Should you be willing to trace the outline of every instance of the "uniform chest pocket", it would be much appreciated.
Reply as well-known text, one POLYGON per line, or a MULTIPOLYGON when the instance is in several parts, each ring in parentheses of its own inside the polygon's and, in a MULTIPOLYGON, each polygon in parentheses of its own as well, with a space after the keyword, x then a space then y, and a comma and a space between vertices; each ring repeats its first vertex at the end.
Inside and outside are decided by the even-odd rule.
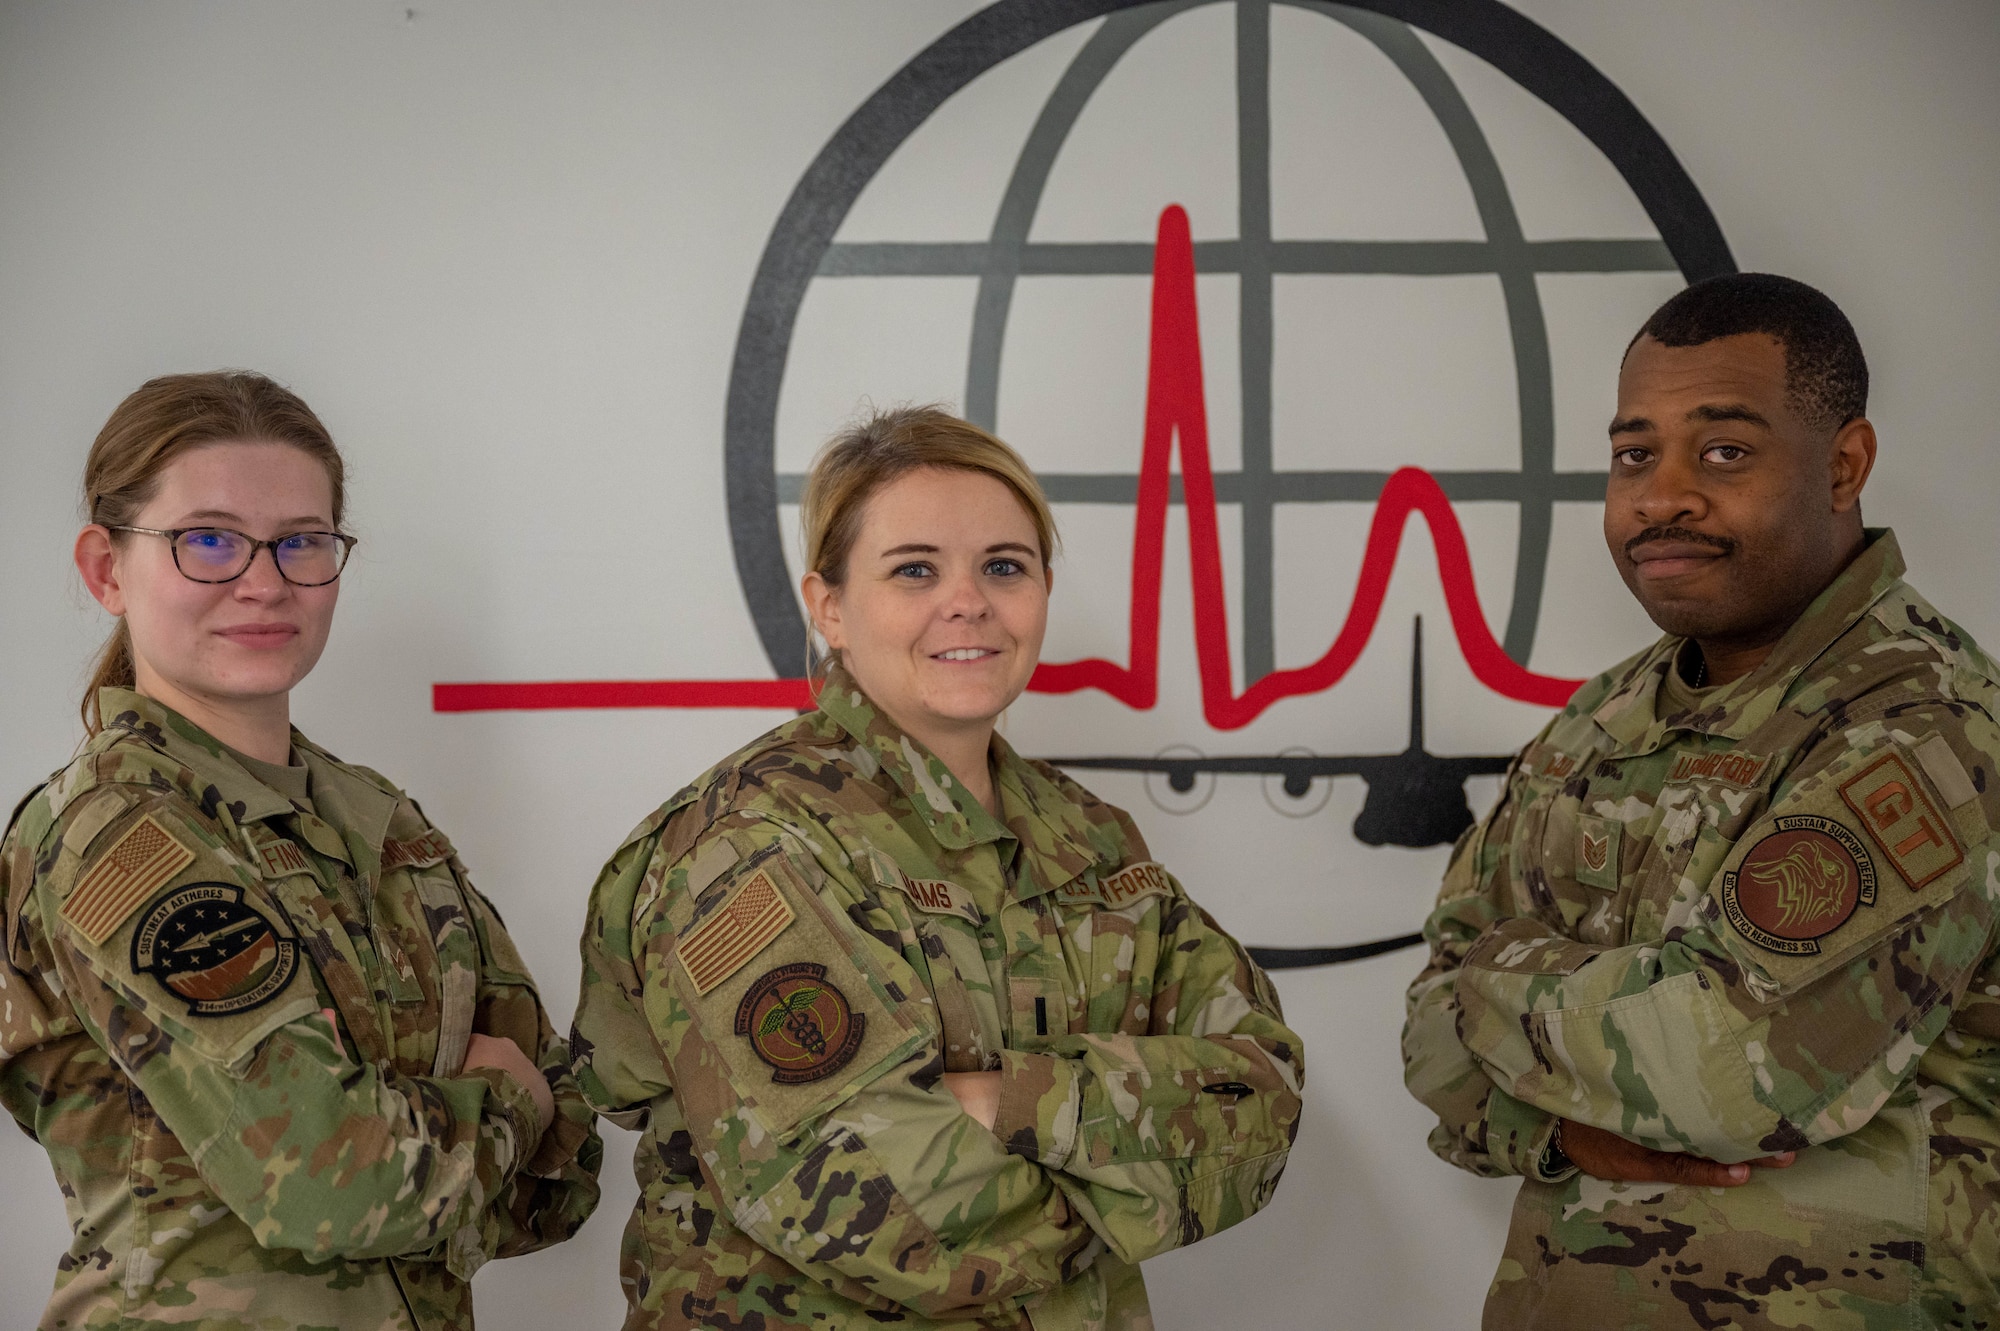
POLYGON ((1096 1034, 1143 1034, 1149 1032, 1159 964, 1160 908, 1166 899, 1158 897, 1117 908, 1065 904, 1060 911, 1065 921, 1064 932, 1074 944, 1071 954, 1078 959, 1084 1007, 1084 1030, 1096 1034))

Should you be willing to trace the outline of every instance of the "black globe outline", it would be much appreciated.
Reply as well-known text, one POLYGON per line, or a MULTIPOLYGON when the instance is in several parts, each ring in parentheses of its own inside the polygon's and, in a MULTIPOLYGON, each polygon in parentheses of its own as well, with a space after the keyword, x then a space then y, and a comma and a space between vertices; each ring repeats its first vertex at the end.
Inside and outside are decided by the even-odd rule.
MULTIPOLYGON (((1000 0, 961 22, 907 62, 843 122, 799 179, 775 223, 752 280, 732 362, 725 412, 725 494, 734 561, 761 645, 776 673, 787 677, 805 661, 806 637, 778 524, 782 497, 776 466, 776 413, 797 314, 852 204, 898 147, 951 96, 1000 62, 1076 24, 1126 11, 1151 11, 1158 16, 1145 27, 1215 0, 1000 0)), ((1609 160, 1645 209, 1675 265, 1689 282, 1736 269, 1714 214, 1663 138, 1610 80, 1547 30, 1497 0, 1355 0, 1342 6, 1315 0, 1278 0, 1335 17, 1372 36, 1358 19, 1381 17, 1419 27, 1488 62, 1567 120, 1609 160)), ((1558 495, 1552 489, 1532 497, 1520 492, 1522 556, 1536 537, 1530 504, 1539 504, 1539 559, 1517 558, 1514 603, 1504 645, 1524 661, 1540 616, 1540 591, 1546 576, 1546 523, 1558 495)), ((1252 678, 1269 667, 1245 651, 1252 678)), ((1517 367, 1524 352, 1516 339, 1517 367)))

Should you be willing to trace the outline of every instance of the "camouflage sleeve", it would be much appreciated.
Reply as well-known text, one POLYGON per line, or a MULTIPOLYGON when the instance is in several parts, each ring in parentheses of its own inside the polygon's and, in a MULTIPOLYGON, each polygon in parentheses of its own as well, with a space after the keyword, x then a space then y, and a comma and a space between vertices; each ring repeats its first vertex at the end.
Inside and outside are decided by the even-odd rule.
POLYGON ((791 829, 768 821, 740 821, 725 833, 709 832, 676 858, 662 850, 639 871, 636 851, 614 861, 598 884, 586 937, 587 972, 578 1023, 586 1093, 606 1108, 631 1110, 646 1093, 677 1095, 707 1183, 717 1202, 743 1232, 809 1278, 855 1297, 879 1296, 926 1317, 1015 1316, 1022 1302, 1059 1286, 1101 1251, 1091 1230, 1044 1168, 1007 1150, 944 1090, 936 1027, 913 999, 922 984, 897 953, 859 932, 824 895, 837 868, 822 863, 791 829), (616 996, 635 998, 644 1023, 615 1012, 616 996), (636 952, 618 955, 620 932, 636 952))
POLYGON ((46 937, 55 978, 91 1037, 112 1057, 188 1151, 203 1179, 267 1248, 296 1250, 312 1261, 398 1256, 438 1261, 467 1279, 485 1258, 486 1214, 515 1171, 524 1144, 535 1141, 537 1112, 527 1089, 489 1068, 454 1078, 412 1077, 354 1057, 323 1005, 297 944, 248 863, 171 798, 141 798, 107 787, 66 810, 59 840, 47 849, 21 925, 46 937), (201 956, 205 938, 226 928, 257 940, 232 960, 195 972, 177 959, 201 956))
POLYGON ((1868 1123, 1943 1031, 1965 986, 1993 944, 2000 843, 1992 831, 2000 795, 1989 776, 2000 738, 1991 720, 1971 707, 1899 708, 1890 719, 1848 720, 1844 730, 1810 751, 1707 882, 1682 881, 1661 944, 1604 949, 1549 936, 1545 926, 1526 919, 1502 921, 1486 932, 1466 958, 1459 985, 1462 1039, 1498 1083, 1522 1100, 1654 1147, 1733 1162, 1838 1138, 1868 1123))
POLYGON ((600 1195, 598 1176, 603 1150, 592 1112, 571 1072, 568 1046, 552 1029, 525 964, 493 905, 469 883, 454 862, 470 908, 483 962, 473 1029, 480 1033, 509 1038, 531 1055, 551 1088, 557 1114, 532 1153, 519 1167, 493 1209, 489 1251, 494 1257, 509 1257, 551 1246, 572 1237, 594 1210, 600 1195))
MULTIPOLYGON (((1167 891, 1119 910, 1098 910, 1092 925, 1097 937, 1123 935, 1119 948, 1134 979, 1129 1001, 1146 1004, 1144 1036, 1075 1034, 1054 1037, 1042 1049, 1001 1051, 1002 1091, 994 1132, 1010 1149, 1053 1170, 1115 1254, 1134 1263, 1233 1226, 1261 1209, 1275 1191, 1299 1123, 1303 1074, 1303 1044, 1284 1023, 1277 995, 1264 971, 1167 875, 1150 865, 1167 891)), ((1088 1013, 1092 1027, 1116 1030, 1124 1021, 1122 1011, 1088 1013)))
POLYGON ((581 944, 581 980, 569 1043, 575 1079, 588 1106, 611 1122, 628 1130, 643 1131, 648 1123, 651 1101, 671 1091, 664 1056, 647 1023, 633 940, 632 924, 637 896, 657 850, 659 817, 649 819, 605 866, 591 892, 581 944))
POLYGON ((1550 1172, 1542 1168, 1554 1127, 1553 1116, 1501 1090, 1461 1041, 1458 1030, 1458 992, 1461 966, 1477 941, 1499 921, 1511 915, 1511 862, 1508 848, 1513 815, 1512 801, 1504 796, 1492 813, 1464 834, 1454 849, 1437 905, 1423 927, 1431 960, 1408 991, 1402 1043, 1406 1087, 1440 1120, 1427 1139, 1432 1151, 1450 1164, 1485 1177, 1524 1175, 1551 1181, 1568 1171, 1550 1172))

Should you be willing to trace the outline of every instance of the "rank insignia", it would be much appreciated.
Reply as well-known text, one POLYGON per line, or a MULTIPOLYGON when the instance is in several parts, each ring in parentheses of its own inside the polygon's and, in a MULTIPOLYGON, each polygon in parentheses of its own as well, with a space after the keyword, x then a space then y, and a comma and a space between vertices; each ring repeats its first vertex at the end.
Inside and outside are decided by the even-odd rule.
POLYGON ((1738 933, 1766 950, 1794 956, 1814 955, 1822 951, 1817 941, 1843 926, 1861 904, 1874 905, 1877 893, 1876 870, 1860 838, 1840 823, 1818 815, 1791 815, 1774 819, 1776 831, 1757 842, 1736 870, 1723 874, 1721 895, 1725 912, 1738 933))
POLYGON ((1614 819, 1592 814, 1579 814, 1574 875, 1580 884, 1607 891, 1615 891, 1619 887, 1621 874, 1620 853, 1620 836, 1623 824, 1614 819))
POLYGON ((794 912, 767 872, 758 870, 721 905, 700 921, 680 940, 676 953, 698 996, 708 992, 741 969, 795 920, 794 912))
POLYGON ((734 1032, 747 1038, 760 1059, 773 1068, 772 1081, 778 1084, 791 1085, 814 1082, 834 1074, 853 1060, 865 1037, 865 1016, 852 1010, 844 994, 826 978, 826 966, 815 963, 797 962, 774 968, 752 983, 740 1002, 735 1017, 734 1032))
POLYGON ((190 885, 170 892, 148 908, 133 938, 132 957, 133 970, 154 975, 164 987, 188 1003, 191 1015, 218 1017, 250 1010, 270 1001, 284 990, 297 969, 297 945, 292 939, 280 936, 271 920, 234 885, 213 882, 190 885))
POLYGON ((1913 891, 1917 891, 1964 863, 1964 854, 1947 820, 1899 752, 1892 751, 1881 756, 1839 787, 1841 797, 1860 819, 1865 831, 1895 866, 1913 891))

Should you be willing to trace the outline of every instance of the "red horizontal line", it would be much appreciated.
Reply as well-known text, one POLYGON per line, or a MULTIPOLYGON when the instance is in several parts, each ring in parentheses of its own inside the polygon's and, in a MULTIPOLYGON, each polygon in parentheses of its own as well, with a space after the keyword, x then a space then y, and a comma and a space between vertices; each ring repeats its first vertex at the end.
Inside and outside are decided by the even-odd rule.
POLYGON ((567 681, 504 683, 433 683, 433 711, 440 712, 520 710, 636 708, 761 708, 806 711, 815 705, 805 679, 774 679, 770 680, 697 680, 567 681))

